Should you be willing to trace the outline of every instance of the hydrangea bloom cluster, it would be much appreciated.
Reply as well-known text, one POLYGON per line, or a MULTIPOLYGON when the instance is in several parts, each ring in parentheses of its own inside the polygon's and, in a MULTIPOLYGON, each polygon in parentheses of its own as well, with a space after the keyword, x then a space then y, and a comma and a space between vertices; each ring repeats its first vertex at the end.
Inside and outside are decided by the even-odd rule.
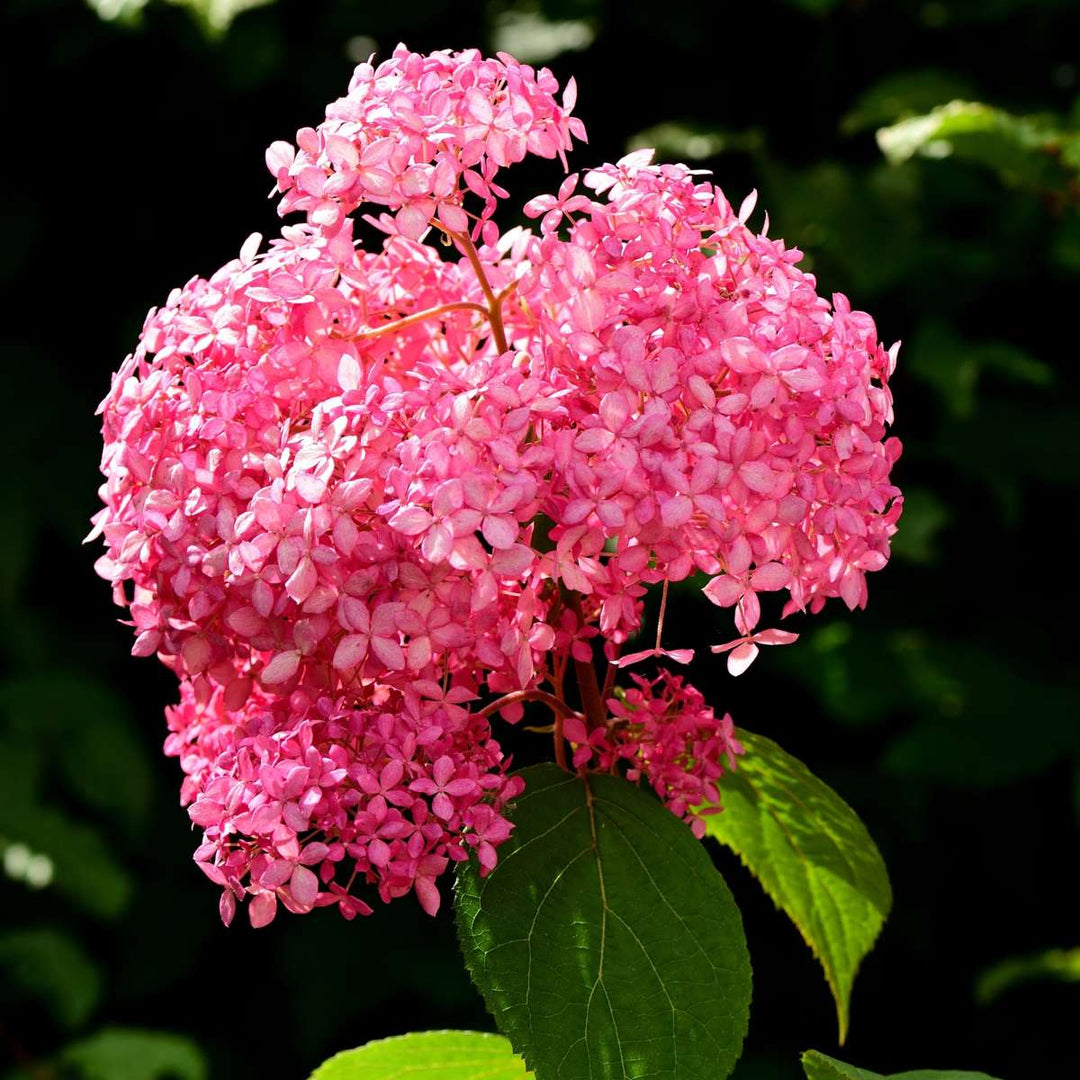
POLYGON ((688 663, 692 648, 662 648, 663 612, 653 649, 620 655, 641 626, 647 589, 702 573, 708 600, 733 612, 738 638, 713 647, 738 675, 764 645, 794 642, 791 631, 760 629, 760 592, 787 592, 783 612, 818 611, 829 597, 864 606, 866 573, 884 566, 902 502, 889 477, 900 443, 886 436, 895 350, 881 348, 870 316, 819 296, 796 251, 747 227, 752 198, 736 214, 720 190, 681 165, 653 165, 647 151, 596 169, 525 205, 540 227, 499 232, 493 214, 506 195, 495 174, 529 154, 561 158, 585 132, 550 72, 472 52, 419 55, 401 46, 382 65, 362 64, 323 124, 267 151, 284 213, 304 213, 261 252, 258 235, 209 279, 195 278, 152 312, 104 402, 103 507, 94 521, 108 548, 96 565, 135 626, 135 655, 158 654, 182 682, 167 745, 187 774, 181 797, 205 835, 195 859, 222 890, 223 919, 245 898, 255 926, 273 919, 279 901, 295 913, 334 903, 347 918, 371 909, 354 890, 367 884, 385 901, 413 891, 429 913, 439 907, 438 876, 474 849, 486 873, 512 828, 504 812, 521 787, 490 730, 495 715, 516 722, 528 700, 552 707, 557 759, 580 769, 620 769, 647 782, 700 833, 698 805, 718 802, 717 780, 740 752, 728 716, 718 720, 695 689, 668 672, 617 691, 618 672, 651 657, 688 663), (371 251, 355 243, 351 213, 365 204, 385 238, 371 251), (602 689, 593 664, 598 651, 608 662, 602 689))
POLYGON ((611 722, 588 730, 584 720, 576 717, 564 723, 564 732, 576 745, 572 758, 574 767, 613 772, 625 762, 627 779, 635 783, 643 777, 674 813, 685 818, 698 838, 705 836, 704 816, 721 811, 718 783, 727 768, 735 768, 736 756, 743 753, 730 714, 718 719, 700 692, 678 676, 663 669, 655 680, 632 675, 634 685, 607 702, 611 722))

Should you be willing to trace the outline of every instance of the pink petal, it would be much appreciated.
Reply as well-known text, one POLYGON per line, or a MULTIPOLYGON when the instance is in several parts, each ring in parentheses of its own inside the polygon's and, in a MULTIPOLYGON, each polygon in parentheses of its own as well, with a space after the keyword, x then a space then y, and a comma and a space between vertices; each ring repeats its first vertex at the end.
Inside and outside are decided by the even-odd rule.
POLYGON ((432 519, 429 513, 421 507, 407 506, 401 508, 392 515, 388 523, 392 529, 406 536, 417 535, 427 530, 432 523, 432 519))
POLYGON ((519 531, 519 527, 514 519, 505 515, 489 515, 484 517, 482 525, 482 532, 486 541, 495 549, 509 549, 515 544, 519 531))
POLYGON ((467 214, 457 205, 449 203, 440 203, 438 211, 438 215, 441 221, 451 230, 459 233, 468 231, 469 221, 467 214))
POLYGON ((793 643, 798 639, 799 634, 777 629, 768 629, 754 635, 754 640, 759 643, 765 645, 785 645, 793 643))
POLYGON ((623 668, 630 666, 650 657, 657 655, 655 648, 633 653, 622 656, 613 662, 616 667, 623 668))
POLYGON ((675 650, 661 650, 662 654, 680 664, 688 664, 694 658, 694 649, 677 649, 675 650))
POLYGON ((294 870, 291 877, 289 889, 293 899, 299 906, 308 908, 313 907, 317 898, 319 886, 318 879, 312 871, 301 865, 297 865, 294 870))
POLYGON ((257 929, 265 926, 272 922, 276 914, 277 904, 277 899, 273 892, 262 892, 255 896, 249 904, 248 909, 249 920, 252 927, 257 929))
POLYGON ((703 589, 704 594, 715 604, 722 607, 727 607, 735 604, 744 591, 745 585, 742 580, 729 574, 725 574, 713 578, 703 589))
POLYGON ((745 642, 745 638, 740 638, 720 645, 711 646, 711 650, 714 654, 718 654, 729 651, 738 647, 745 642))
POLYGON ((357 634, 348 635, 341 640, 335 651, 332 663, 334 668, 341 670, 348 670, 356 667, 367 654, 369 641, 366 635, 357 634))
POLYGON ((265 685, 274 685, 285 682, 294 676, 298 670, 301 654, 297 649, 276 654, 264 668, 261 674, 261 682, 265 685))
POLYGON ((780 563, 774 561, 765 564, 757 568, 751 576, 750 583, 755 590, 762 591, 772 591, 782 588, 790 581, 791 575, 789 570, 780 563))
POLYGON ((222 894, 219 901, 219 912, 223 923, 227 928, 231 923, 235 914, 236 904, 235 897, 231 889, 226 889, 222 894))
POLYGON ((759 651, 757 645, 752 642, 743 642, 740 646, 731 652, 728 658, 727 665, 729 672, 732 676, 737 676, 743 673, 753 662, 759 651))
POLYGON ((406 667, 406 659, 404 651, 398 643, 385 638, 373 638, 371 644, 372 650, 378 659, 390 669, 400 671, 406 667))
POLYGON ((439 910, 441 899, 438 889, 430 877, 417 876, 414 887, 417 897, 424 911, 431 916, 435 916, 439 910))

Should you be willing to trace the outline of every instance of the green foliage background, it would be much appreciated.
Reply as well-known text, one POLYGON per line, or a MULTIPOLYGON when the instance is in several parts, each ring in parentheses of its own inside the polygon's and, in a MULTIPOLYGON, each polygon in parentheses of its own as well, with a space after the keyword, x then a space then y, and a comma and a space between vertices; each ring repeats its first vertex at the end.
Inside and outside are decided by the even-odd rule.
MULTIPOLYGON (((773 0, 752 4, 591 0, 377 4, 353 0, 10 0, 0 17, 6 152, 0 257, 7 458, 0 480, 0 1067, 19 1077, 300 1077, 336 1050, 416 1028, 491 1028, 457 952, 452 922, 397 903, 351 925, 327 913, 280 919, 264 931, 219 926, 213 892, 189 862, 194 840, 178 803, 179 767, 159 755, 173 677, 127 655, 131 642, 79 542, 96 507, 98 436, 93 411, 150 307, 193 273, 210 273, 255 229, 275 230, 261 149, 310 122, 344 89, 352 63, 394 46, 504 48, 577 77, 592 145, 574 155, 575 169, 643 144, 713 172, 734 203, 756 186, 775 233, 802 247, 825 292, 841 291, 876 316, 883 340, 905 340, 894 386, 905 453, 897 472, 908 499, 892 565, 873 579, 867 613, 834 609, 798 624, 799 646, 771 652, 735 683, 708 657, 690 675, 717 706, 794 753, 861 814, 894 879, 894 910, 856 985, 845 1057, 886 1073, 950 1063, 1012 1080, 1075 1067, 1076 965, 1043 962, 1077 947, 1075 871, 1080 800, 1080 741, 1071 631, 1075 578, 1078 289, 1080 285, 1080 6, 1068 0, 773 0)), ((732 853, 710 847, 743 912, 756 977, 750 1032, 736 1080, 798 1077, 798 1051, 833 1048, 833 1007, 812 956, 732 853)), ((673 621, 704 642, 727 637, 721 615, 688 588, 673 621)), ((540 164, 511 175, 516 200, 557 187, 558 169, 540 164)), ((522 764, 547 749, 517 732, 511 740, 522 764)))

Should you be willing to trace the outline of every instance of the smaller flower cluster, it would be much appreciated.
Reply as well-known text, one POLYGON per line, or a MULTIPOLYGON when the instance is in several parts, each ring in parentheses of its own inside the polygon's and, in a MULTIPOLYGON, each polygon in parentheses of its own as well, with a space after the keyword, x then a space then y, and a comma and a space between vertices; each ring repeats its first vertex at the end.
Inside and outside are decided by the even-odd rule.
POLYGON ((365 201, 397 212, 381 222, 389 230, 419 240, 436 214, 445 227, 460 233, 469 231, 469 219, 461 204, 467 191, 484 200, 480 221, 489 221, 498 200, 509 194, 493 181, 498 170, 533 154, 545 158, 564 157, 574 137, 584 141, 586 132, 580 120, 569 116, 576 101, 576 85, 570 79, 559 104, 554 97, 559 85, 548 69, 537 71, 506 54, 487 60, 476 50, 415 54, 400 44, 389 59, 376 68, 367 62, 356 67, 346 96, 327 106, 326 119, 317 129, 305 128, 297 132, 297 147, 277 141, 267 150, 266 161, 282 193, 281 214, 300 209, 327 235, 335 234, 349 213, 365 201))
POLYGON ((381 688, 361 707, 296 690, 286 701, 255 688, 243 711, 228 710, 223 690, 203 682, 181 684, 181 704, 167 711, 170 732, 164 750, 179 759, 186 776, 181 797, 193 822, 205 831, 194 859, 209 879, 222 887, 221 917, 230 924, 238 901, 250 896, 249 919, 258 928, 274 920, 279 902, 295 914, 334 904, 349 919, 372 909, 351 892, 356 881, 375 886, 384 902, 414 891, 423 908, 433 916, 441 904, 436 880, 452 861, 462 861, 475 848, 483 874, 496 865, 495 846, 507 838, 512 827, 501 811, 523 788, 522 780, 506 776, 506 763, 485 719, 461 707, 462 692, 444 695, 438 686, 419 683, 406 693, 381 688))
POLYGON ((607 704, 611 717, 606 725, 588 730, 580 717, 566 720, 563 731, 574 746, 572 761, 575 767, 614 772, 620 763, 626 763, 626 778, 634 783, 644 778, 673 814, 685 820, 699 839, 705 834, 704 815, 720 812, 720 795, 716 785, 727 769, 735 770, 737 756, 745 752, 735 736, 731 716, 717 717, 700 692, 681 677, 663 669, 654 680, 632 675, 635 686, 618 692, 607 704))

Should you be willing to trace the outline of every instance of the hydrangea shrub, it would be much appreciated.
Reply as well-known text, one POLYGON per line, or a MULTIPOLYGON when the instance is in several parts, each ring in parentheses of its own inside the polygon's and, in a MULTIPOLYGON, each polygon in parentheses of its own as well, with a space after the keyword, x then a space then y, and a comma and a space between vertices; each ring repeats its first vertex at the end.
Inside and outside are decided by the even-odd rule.
MULTIPOLYGON (((134 655, 157 655, 180 680, 165 747, 185 773, 180 797, 202 838, 194 860, 218 890, 225 924, 243 903, 252 926, 333 905, 348 919, 410 893, 433 916, 452 863, 459 867, 459 926, 469 967, 497 1020, 538 1077, 679 1075, 696 1052, 720 1077, 737 1057, 750 990, 745 951, 737 910, 698 842, 723 815, 723 787, 748 741, 678 672, 703 645, 664 621, 670 583, 696 578, 709 601, 733 614, 734 639, 704 645, 739 676, 765 646, 794 644, 797 633, 761 624, 760 593, 782 594, 782 615, 820 611, 830 597, 854 610, 867 602, 867 574, 884 567, 903 501, 889 474, 901 446, 888 432, 895 350, 881 346, 873 320, 838 294, 824 299, 793 248, 750 227, 753 194, 735 210, 717 186, 683 165, 655 165, 648 150, 564 179, 557 192, 524 203, 534 228, 500 228, 503 171, 530 154, 562 161, 587 134, 574 112, 577 89, 508 56, 398 49, 380 65, 361 64, 323 122, 266 151, 281 214, 295 219, 264 247, 257 234, 216 274, 191 280, 152 311, 103 404, 103 507, 93 522, 107 549, 96 564, 135 629, 134 655), (512 773, 497 727, 520 722, 528 704, 550 711, 553 765, 512 773), (616 946, 644 955, 676 1019, 655 1039, 647 1017, 633 1017, 637 965, 616 946), (561 1059, 543 1027, 555 997, 585 1012, 561 1059), (702 971, 715 990, 699 1018, 672 987, 693 974, 693 949, 712 954, 702 971), (530 927, 527 985, 494 962, 522 919, 530 927), (641 936, 670 914, 689 936, 677 957, 641 936), (569 910, 596 885, 596 927, 577 931, 569 910), (645 878, 666 910, 619 911, 613 895, 634 906, 645 878), (547 957, 533 974, 531 934, 553 916, 547 957), (560 909, 540 910, 579 870, 586 873, 560 909), (604 964, 631 980, 624 1001, 603 982, 604 964), (368 248, 353 239, 357 211, 382 241, 368 248), (648 602, 657 606, 655 641, 637 641, 648 602), (580 827, 584 850, 553 848, 551 838, 580 827)), ((869 946, 843 914, 801 919, 752 845, 740 849, 822 958, 850 968, 834 985, 843 1029, 853 969, 869 946)), ((801 824, 845 833, 871 870, 839 884, 886 913, 889 889, 875 849, 850 810, 832 792, 801 824)), ((809 855, 804 890, 823 868, 809 855)))

